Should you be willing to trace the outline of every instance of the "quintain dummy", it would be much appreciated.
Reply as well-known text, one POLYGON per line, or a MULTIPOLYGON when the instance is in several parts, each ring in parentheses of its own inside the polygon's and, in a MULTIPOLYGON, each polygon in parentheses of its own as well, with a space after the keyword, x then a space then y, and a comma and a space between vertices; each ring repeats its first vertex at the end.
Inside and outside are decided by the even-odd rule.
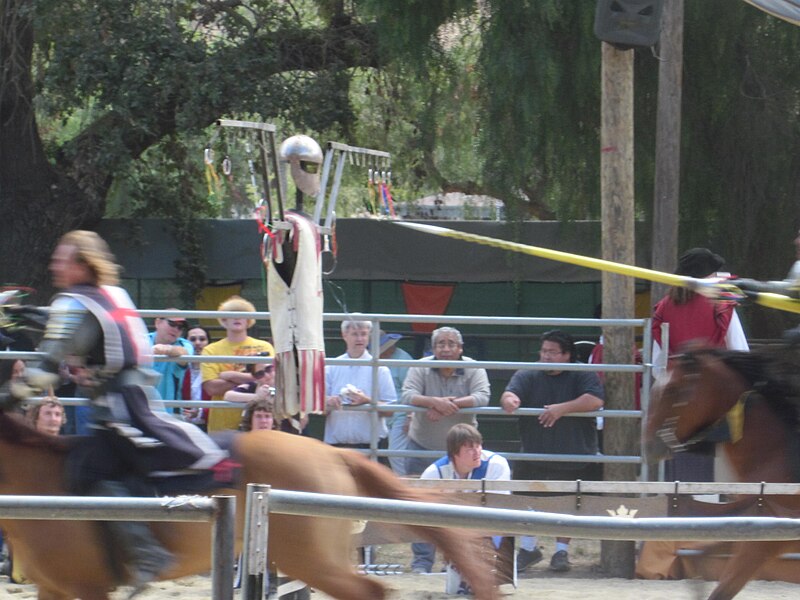
MULTIPOLYGON (((275 351, 276 383, 275 418, 287 418, 314 412, 322 412, 324 408, 324 372, 323 299, 320 256, 320 238, 315 225, 305 214, 289 210, 285 216, 287 228, 276 227, 275 235, 265 260, 268 276, 268 300, 275 351)), ((298 135, 286 139, 280 147, 280 160, 290 165, 292 176, 299 190, 309 195, 316 195, 320 186, 319 167, 323 158, 321 148, 310 136, 298 135)))

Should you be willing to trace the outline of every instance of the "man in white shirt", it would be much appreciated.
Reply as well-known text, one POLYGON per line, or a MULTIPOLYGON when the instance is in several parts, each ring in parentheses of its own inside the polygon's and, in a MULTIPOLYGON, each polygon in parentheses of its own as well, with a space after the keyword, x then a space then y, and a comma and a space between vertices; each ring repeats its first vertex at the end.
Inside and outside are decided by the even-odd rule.
MULTIPOLYGON (((372 403, 373 383, 373 366, 369 364, 359 365, 327 366, 325 370, 326 400, 325 405, 326 419, 324 437, 324 442, 338 447, 359 448, 369 448, 372 429, 372 416, 369 412, 344 410, 342 406, 358 406, 372 403)), ((337 358, 359 359, 367 363, 373 359, 367 349, 372 323, 368 321, 344 320, 341 326, 341 333, 346 345, 346 352, 337 358)), ((378 393, 377 404, 396 403, 396 392, 389 369, 383 366, 378 368, 378 393)), ((384 417, 380 416, 378 423, 378 438, 386 438, 387 430, 384 417)))

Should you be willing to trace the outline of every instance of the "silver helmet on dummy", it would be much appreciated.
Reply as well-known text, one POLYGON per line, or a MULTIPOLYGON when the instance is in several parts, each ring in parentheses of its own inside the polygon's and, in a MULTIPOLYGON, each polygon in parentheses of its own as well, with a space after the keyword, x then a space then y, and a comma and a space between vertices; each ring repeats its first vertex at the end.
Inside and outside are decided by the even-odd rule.
POLYGON ((289 163, 292 177, 298 188, 307 195, 314 196, 319 192, 320 184, 320 166, 323 160, 323 152, 318 143, 311 137, 304 135, 295 135, 284 140, 279 149, 280 161, 289 163))

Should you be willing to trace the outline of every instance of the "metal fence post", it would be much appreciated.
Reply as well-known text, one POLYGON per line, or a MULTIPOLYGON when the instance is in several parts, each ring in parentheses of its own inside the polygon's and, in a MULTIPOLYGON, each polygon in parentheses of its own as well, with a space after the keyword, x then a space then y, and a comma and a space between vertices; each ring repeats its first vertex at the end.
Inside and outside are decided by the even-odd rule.
POLYGON ((267 547, 268 535, 268 494, 270 489, 269 485, 253 483, 248 483, 247 487, 242 556, 241 564, 242 600, 261 600, 265 597, 264 588, 268 583, 267 547))
POLYGON ((217 600, 233 600, 233 594, 235 515, 235 508, 236 502, 234 496, 212 496, 216 504, 216 518, 214 522, 212 537, 212 599, 217 600))

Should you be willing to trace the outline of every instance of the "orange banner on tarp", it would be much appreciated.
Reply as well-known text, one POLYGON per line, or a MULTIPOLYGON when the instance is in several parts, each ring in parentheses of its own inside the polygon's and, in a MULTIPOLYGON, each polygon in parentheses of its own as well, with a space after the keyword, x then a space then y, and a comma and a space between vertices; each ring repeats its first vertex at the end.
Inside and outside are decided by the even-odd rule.
MULTIPOLYGON (((407 312, 411 314, 443 315, 447 309, 455 288, 455 284, 419 284, 406 282, 401 284, 407 312)), ((412 330, 421 333, 430 333, 439 326, 435 323, 411 323, 412 330)))

